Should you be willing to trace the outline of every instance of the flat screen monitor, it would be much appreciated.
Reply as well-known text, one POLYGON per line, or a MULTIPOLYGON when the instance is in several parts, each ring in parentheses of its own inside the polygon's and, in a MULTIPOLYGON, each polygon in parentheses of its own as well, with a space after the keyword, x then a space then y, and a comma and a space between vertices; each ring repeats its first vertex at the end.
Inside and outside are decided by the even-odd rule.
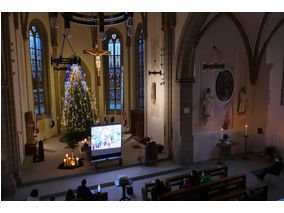
POLYGON ((91 150, 92 160, 96 160, 109 158, 114 157, 121 156, 121 145, 122 137, 121 128, 121 124, 110 124, 106 125, 101 125, 95 126, 91 128, 91 150))

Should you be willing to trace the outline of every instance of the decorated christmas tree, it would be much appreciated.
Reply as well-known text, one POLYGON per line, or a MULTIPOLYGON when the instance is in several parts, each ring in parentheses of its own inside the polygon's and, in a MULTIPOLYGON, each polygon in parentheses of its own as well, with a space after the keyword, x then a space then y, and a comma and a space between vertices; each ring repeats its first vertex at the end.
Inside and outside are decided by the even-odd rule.
MULTIPOLYGON (((95 95, 93 91, 87 87, 85 79, 85 75, 79 65, 74 64, 70 68, 66 73, 65 88, 65 95, 62 99, 62 124, 68 131, 69 137, 71 133, 73 139, 80 140, 80 137, 88 136, 91 127, 99 122, 98 113, 96 106, 96 100, 95 95)), ((67 140, 72 138, 68 137, 67 140)))

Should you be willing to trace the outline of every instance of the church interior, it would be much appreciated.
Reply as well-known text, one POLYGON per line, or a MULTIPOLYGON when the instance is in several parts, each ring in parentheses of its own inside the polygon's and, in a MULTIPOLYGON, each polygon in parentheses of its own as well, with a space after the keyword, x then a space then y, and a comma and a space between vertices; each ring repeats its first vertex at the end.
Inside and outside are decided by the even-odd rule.
POLYGON ((69 188, 74 195, 79 194, 79 187, 86 180, 94 200, 109 201, 129 200, 134 201, 157 201, 262 200, 276 201, 284 198, 284 171, 282 162, 284 152, 284 12, 1 12, 1 201, 26 201, 34 189, 38 191, 37 199, 41 201, 66 201, 69 188), (205 182, 194 186, 191 180, 193 169, 205 182), (282 163, 278 172, 271 172, 271 168, 282 163), (160 193, 157 180, 163 183, 164 191, 160 193), (113 136, 108 139, 102 135, 106 131, 113 136))

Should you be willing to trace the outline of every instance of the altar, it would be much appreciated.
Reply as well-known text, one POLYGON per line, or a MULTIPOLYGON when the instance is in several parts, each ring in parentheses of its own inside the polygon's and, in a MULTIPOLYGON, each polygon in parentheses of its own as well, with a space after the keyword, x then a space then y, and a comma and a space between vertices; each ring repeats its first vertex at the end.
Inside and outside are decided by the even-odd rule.
POLYGON ((236 145, 238 144, 234 142, 227 140, 229 141, 221 142, 217 143, 216 145, 218 149, 219 153, 218 160, 217 159, 217 164, 221 164, 222 165, 224 164, 224 160, 226 159, 230 159, 231 157, 231 147, 235 145, 236 145))

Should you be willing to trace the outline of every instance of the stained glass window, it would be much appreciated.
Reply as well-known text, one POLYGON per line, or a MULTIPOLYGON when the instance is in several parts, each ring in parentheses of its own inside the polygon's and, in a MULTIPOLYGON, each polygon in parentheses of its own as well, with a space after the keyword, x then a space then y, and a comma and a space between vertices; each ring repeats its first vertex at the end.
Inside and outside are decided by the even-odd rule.
POLYGON ((46 109, 45 93, 44 84, 45 77, 44 76, 43 59, 42 44, 42 40, 40 36, 40 34, 36 26, 31 26, 29 33, 30 55, 31 66, 32 76, 33 89, 34 103, 35 113, 36 115, 45 113, 46 109))
POLYGON ((123 80, 121 66, 121 43, 119 38, 116 34, 112 34, 108 41, 108 49, 111 53, 111 55, 109 55, 108 74, 108 109, 111 110, 120 110, 122 109, 123 101, 123 80))
POLYGON ((138 95, 139 93, 138 100, 138 105, 140 108, 144 108, 144 45, 143 34, 143 30, 142 27, 140 33, 139 31, 138 44, 138 95))

